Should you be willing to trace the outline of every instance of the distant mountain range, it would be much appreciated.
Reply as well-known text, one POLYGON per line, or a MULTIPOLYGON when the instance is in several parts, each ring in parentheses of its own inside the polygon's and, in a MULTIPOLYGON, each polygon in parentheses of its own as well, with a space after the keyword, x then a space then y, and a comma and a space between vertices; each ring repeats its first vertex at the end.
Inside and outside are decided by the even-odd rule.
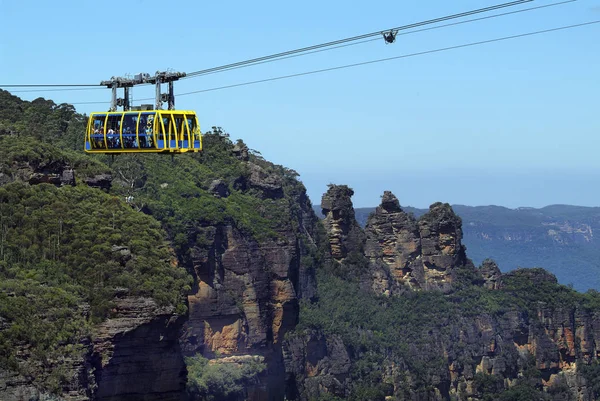
MULTIPOLYGON (((463 220, 463 242, 467 248, 467 254, 477 266, 486 258, 493 258, 504 272, 521 267, 542 267, 556 275, 560 283, 573 285, 576 290, 583 291, 590 289, 600 290, 600 207, 585 207, 566 205, 553 205, 538 209, 534 208, 521 208, 513 209, 497 206, 476 206, 452 205, 453 209, 463 220)), ((357 222, 364 228, 369 215, 376 208, 355 208, 357 222)), ((413 213, 417 218, 428 210, 409 207, 402 207, 405 211, 413 213)), ((318 215, 322 217, 320 206, 313 206, 318 215)))

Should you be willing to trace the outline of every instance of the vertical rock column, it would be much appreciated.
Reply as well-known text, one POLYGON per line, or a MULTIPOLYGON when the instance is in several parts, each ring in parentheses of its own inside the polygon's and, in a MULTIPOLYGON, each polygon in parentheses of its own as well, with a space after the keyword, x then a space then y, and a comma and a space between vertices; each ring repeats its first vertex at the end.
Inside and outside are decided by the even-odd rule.
POLYGON ((455 268, 472 265, 465 255, 465 247, 461 244, 462 235, 461 220, 448 204, 436 203, 430 206, 430 210, 418 220, 401 209, 398 199, 387 190, 382 197, 382 203, 369 218, 365 228, 366 238, 365 253, 370 262, 372 289, 377 293, 394 294, 406 289, 421 290, 449 290, 454 279, 455 268))
POLYGON ((364 233, 356 221, 353 207, 351 199, 354 193, 352 189, 345 185, 330 185, 328 191, 323 195, 321 203, 322 212, 325 217, 324 224, 326 229, 332 258, 339 262, 343 261, 352 251, 363 252, 365 238, 364 233))
POLYGON ((423 270, 421 260, 421 240, 417 220, 412 216, 402 210, 398 200, 390 191, 384 191, 381 204, 369 218, 366 225, 365 230, 367 237, 365 252, 371 263, 371 269, 373 273, 373 289, 378 293, 389 291, 393 293, 405 287, 419 289, 424 285, 423 270))
POLYGON ((449 204, 438 202, 431 205, 429 211, 419 219, 419 229, 421 240, 425 285, 425 290, 449 290, 454 279, 455 268, 467 265, 468 261, 464 247, 461 243, 462 237, 462 220, 454 212, 449 204))

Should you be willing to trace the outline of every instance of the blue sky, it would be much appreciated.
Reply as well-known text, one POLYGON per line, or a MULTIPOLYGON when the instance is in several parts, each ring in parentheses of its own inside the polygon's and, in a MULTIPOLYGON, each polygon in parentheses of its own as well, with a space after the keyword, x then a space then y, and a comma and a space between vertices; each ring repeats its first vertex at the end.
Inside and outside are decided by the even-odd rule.
MULTIPOLYGON (((177 97, 177 108, 196 110, 204 131, 217 124, 229 132, 233 139, 241 138, 267 159, 297 170, 315 204, 330 183, 350 185, 355 191, 354 204, 358 207, 377 205, 384 190, 392 190, 404 205, 425 207, 436 201, 470 205, 541 206, 561 203, 591 206, 600 206, 600 94, 600 23, 573 29, 289 79, 177 97)), ((393 2, 304 1, 220 2, 175 1, 169 9, 164 1, 143 0, 119 2, 0 0, 0 84, 37 83, 97 83, 110 77, 168 69, 189 72, 497 4, 503 1, 450 1, 432 0, 393 2)), ((407 54, 600 19, 600 0, 579 0, 569 4, 456 26, 400 36, 395 44, 387 45, 382 40, 182 81, 175 84, 176 94, 407 54)), ((29 101, 41 96, 73 104, 84 113, 107 109, 106 104, 86 105, 80 102, 109 101, 109 90, 46 92, 12 92, 29 101)), ((152 87, 134 88, 134 99, 153 97, 152 87)), ((511 10, 543 5, 552 1, 537 0, 511 10)))

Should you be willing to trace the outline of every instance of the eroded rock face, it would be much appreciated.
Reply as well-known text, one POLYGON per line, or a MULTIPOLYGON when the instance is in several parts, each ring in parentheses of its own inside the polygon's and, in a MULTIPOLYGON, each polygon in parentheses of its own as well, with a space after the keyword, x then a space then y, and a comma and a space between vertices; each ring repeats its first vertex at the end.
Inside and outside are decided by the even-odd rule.
POLYGON ((367 238, 365 248, 365 254, 370 260, 373 279, 373 289, 378 293, 396 293, 406 287, 413 289, 419 289, 424 287, 424 275, 423 264, 421 260, 422 250, 419 226, 416 219, 402 210, 396 197, 387 190, 382 197, 382 203, 368 219, 365 231, 367 238))
POLYGON ((283 372, 280 348, 284 333, 296 327, 298 316, 298 299, 292 278, 295 273, 290 269, 296 269, 297 250, 294 238, 260 243, 243 235, 231 226, 205 228, 213 245, 206 254, 196 250, 194 262, 197 287, 194 294, 189 297, 189 318, 182 332, 181 342, 185 355, 191 356, 199 354, 212 359, 223 356, 246 355, 262 355, 267 363, 269 386, 264 386, 264 394, 258 399, 269 399, 269 394, 283 391, 283 372))
POLYGON ((159 307, 153 299, 140 297, 125 297, 118 300, 113 317, 107 320, 97 327, 94 337, 92 355, 96 385, 92 400, 105 401, 147 400, 182 401, 185 392, 186 370, 179 344, 179 333, 184 317, 173 315, 173 307, 159 307))
POLYGON ((12 371, 0 368, 0 399, 4 401, 19 401, 23 400, 32 401, 49 401, 53 399, 60 401, 68 401, 75 400, 78 398, 53 398, 53 396, 40 390, 33 385, 31 381, 22 375, 12 371))
POLYGON ((456 267, 466 266, 468 262, 466 255, 465 248, 461 243, 462 237, 462 221, 454 212, 449 204, 438 203, 431 204, 429 212, 419 218, 419 231, 421 239, 422 257, 424 271, 425 289, 431 289, 450 290, 451 285, 455 278, 454 271, 456 267))
POLYGON ((194 295, 189 297, 190 307, 189 320, 186 325, 192 336, 198 340, 195 347, 187 340, 186 352, 199 352, 209 355, 216 353, 231 355, 244 352, 249 349, 265 347, 272 342, 278 342, 283 333, 294 326, 297 318, 297 298, 294 286, 289 276, 289 270, 296 256, 295 242, 279 243, 275 241, 263 244, 246 237, 230 226, 207 229, 214 245, 207 255, 198 254, 194 262, 198 288, 194 295), (292 312, 294 318, 289 321, 285 320, 287 311, 292 312))
POLYGON ((430 211, 418 220, 413 216, 403 211, 396 197, 387 190, 382 197, 382 203, 368 219, 365 229, 366 236, 365 255, 370 259, 373 282, 372 287, 378 293, 397 293, 406 288, 420 290, 450 290, 455 275, 454 268, 468 266, 471 262, 466 258, 465 249, 461 242, 462 236, 461 221, 448 204, 436 203, 430 207, 430 211))
POLYGON ((529 355, 533 355, 533 366, 541 371, 540 383, 544 388, 559 383, 565 383, 569 387, 578 400, 594 400, 592 394, 577 371, 577 362, 588 363, 599 356, 598 340, 600 334, 598 330, 600 314, 576 308, 567 308, 553 309, 541 306, 537 311, 537 316, 530 316, 526 313, 514 311, 496 318, 486 315, 478 316, 462 333, 462 337, 455 340, 467 346, 467 350, 473 357, 475 364, 470 366, 459 361, 465 359, 458 350, 450 344, 440 350, 449 356, 448 363, 450 369, 449 384, 450 394, 469 396, 476 395, 473 379, 475 373, 493 374, 505 379, 507 385, 515 381, 520 372, 529 360, 529 355))
POLYGON ((326 394, 331 394, 342 398, 346 396, 350 380, 351 360, 340 336, 325 336, 318 331, 308 330, 302 335, 295 335, 284 342, 284 355, 287 389, 287 399, 317 399, 326 394))
MULTIPOLYGON (((312 298, 315 293, 315 267, 306 261, 307 247, 316 247, 315 240, 317 219, 304 192, 294 198, 293 218, 295 226, 287 225, 276 228, 276 237, 257 238, 231 225, 198 226, 191 229, 187 237, 194 238, 194 244, 190 249, 190 269, 195 278, 195 286, 189 298, 189 318, 181 332, 181 346, 185 356, 202 355, 219 364, 223 358, 258 356, 263 357, 268 370, 253 387, 246 390, 256 400, 282 400, 285 390, 285 374, 281 347, 285 333, 295 328, 298 320, 300 298, 312 298)), ((245 184, 253 186, 246 189, 258 189, 272 201, 281 201, 277 189, 266 184, 258 186, 252 179, 245 184)))
MULTIPOLYGON (((182 401, 185 394, 186 372, 182 354, 179 347, 178 336, 184 317, 173 314, 173 307, 159 307, 152 298, 124 296, 116 299, 112 317, 95 327, 91 342, 87 337, 80 340, 84 350, 80 356, 65 360, 61 365, 66 382, 60 390, 60 397, 35 387, 32 377, 27 377, 12 371, 0 368, 0 401, 123 401, 139 400, 182 401)), ((18 351, 19 358, 28 359, 28 348, 24 347, 22 351, 18 351)), ((42 371, 37 373, 45 375, 52 372, 42 371)))
POLYGON ((100 189, 107 191, 111 189, 113 178, 111 174, 99 174, 92 177, 88 177, 83 180, 88 186, 100 189))
MULTIPOLYGON (((392 384, 388 395, 401 399, 446 401, 452 399, 479 400, 476 374, 486 374, 497 379, 498 389, 512 387, 528 368, 540 369, 541 376, 535 380, 539 387, 547 389, 558 384, 567 385, 576 400, 591 401, 595 399, 592 391, 577 369, 577 363, 587 363, 600 357, 600 313, 577 308, 550 308, 542 306, 531 315, 524 311, 513 310, 497 316, 484 314, 441 321, 440 326, 429 333, 425 345, 411 345, 406 356, 413 363, 439 357, 440 362, 437 368, 430 368, 423 380, 432 385, 428 389, 417 392, 411 390, 410 385, 415 379, 415 374, 403 359, 387 360, 382 363, 383 381, 392 384)), ((353 382, 347 379, 354 363, 341 339, 336 336, 325 336, 315 331, 307 331, 300 335, 296 334, 287 339, 284 345, 284 355, 288 387, 287 397, 291 400, 311 400, 329 394, 343 398, 351 392, 353 382)))
POLYGON ((279 199, 284 196, 283 185, 281 177, 257 164, 250 162, 246 162, 245 164, 248 170, 248 175, 241 177, 234 183, 234 187, 241 190, 254 190, 258 196, 264 199, 279 199))
POLYGON ((229 189, 227 185, 227 183, 222 180, 215 180, 210 184, 209 188, 209 192, 210 192, 215 196, 219 198, 225 198, 230 195, 229 194, 229 189))
MULTIPOLYGON (((383 380, 394 385, 388 395, 403 399, 423 400, 478 399, 477 374, 486 374, 497 379, 498 390, 512 387, 529 367, 540 370, 541 374, 536 383, 539 387, 548 389, 557 385, 568 387, 577 400, 594 400, 593 393, 578 369, 578 364, 587 364, 600 358, 600 312, 573 305, 549 305, 541 302, 528 308, 510 309, 494 315, 484 314, 442 317, 435 327, 424 334, 427 338, 425 344, 409 344, 407 354, 401 358, 392 358, 382 364, 383 380), (417 393, 410 391, 411 382, 417 379, 415 373, 408 367, 416 361, 431 361, 441 357, 439 366, 429 370, 421 379, 431 384, 429 388, 417 393)), ((503 275, 494 261, 486 260, 477 270, 466 256, 466 250, 462 243, 461 221, 448 204, 436 203, 418 220, 403 211, 396 197, 387 190, 383 195, 381 204, 369 218, 365 228, 364 254, 369 260, 370 288, 378 294, 401 296, 403 292, 415 290, 432 290, 453 291, 453 284, 480 285, 489 290, 501 290, 508 280, 521 280, 534 285, 557 284, 556 277, 541 269, 524 269, 503 275), (466 274, 461 279, 468 280, 458 284, 459 272, 466 274)), ((316 368, 321 363, 327 367, 333 353, 328 344, 335 339, 315 333, 291 337, 285 344, 285 358, 290 399, 308 400, 326 393, 342 397, 351 391, 352 384, 342 380, 346 376, 316 368), (314 355, 313 362, 309 361, 308 355, 314 355)), ((324 213, 329 219, 326 223, 332 258, 342 260, 349 250, 361 249, 355 244, 350 248, 348 239, 354 217, 350 202, 351 190, 339 189, 324 196, 324 213)), ((337 350, 347 349, 338 338, 337 350)))
POLYGON ((69 164, 63 161, 53 161, 46 163, 20 162, 14 164, 10 167, 13 172, 12 175, 0 173, 0 186, 16 180, 27 182, 33 185, 44 183, 52 184, 58 186, 64 186, 66 185, 75 186, 75 172, 69 164))
POLYGON ((364 233, 356 221, 353 207, 351 199, 354 193, 352 189, 344 185, 330 185, 328 191, 323 195, 321 203, 322 212, 325 217, 323 221, 327 232, 331 255, 333 259, 339 262, 343 261, 351 251, 362 253, 363 251, 365 238, 364 233))
POLYGON ((484 281, 484 287, 494 290, 501 288, 501 280, 502 274, 496 262, 490 259, 485 259, 479 269, 479 273, 481 274, 484 281))

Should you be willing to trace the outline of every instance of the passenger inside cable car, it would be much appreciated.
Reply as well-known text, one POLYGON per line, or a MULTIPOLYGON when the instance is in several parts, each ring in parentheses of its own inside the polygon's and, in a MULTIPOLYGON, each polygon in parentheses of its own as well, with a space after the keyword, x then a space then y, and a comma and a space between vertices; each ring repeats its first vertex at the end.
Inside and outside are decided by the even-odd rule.
POLYGON ((200 130, 195 113, 191 111, 161 110, 151 111, 132 111, 122 112, 92 113, 89 120, 86 138, 85 151, 91 153, 153 152, 159 153, 166 152, 174 153, 197 152, 202 149, 201 136, 200 130))

